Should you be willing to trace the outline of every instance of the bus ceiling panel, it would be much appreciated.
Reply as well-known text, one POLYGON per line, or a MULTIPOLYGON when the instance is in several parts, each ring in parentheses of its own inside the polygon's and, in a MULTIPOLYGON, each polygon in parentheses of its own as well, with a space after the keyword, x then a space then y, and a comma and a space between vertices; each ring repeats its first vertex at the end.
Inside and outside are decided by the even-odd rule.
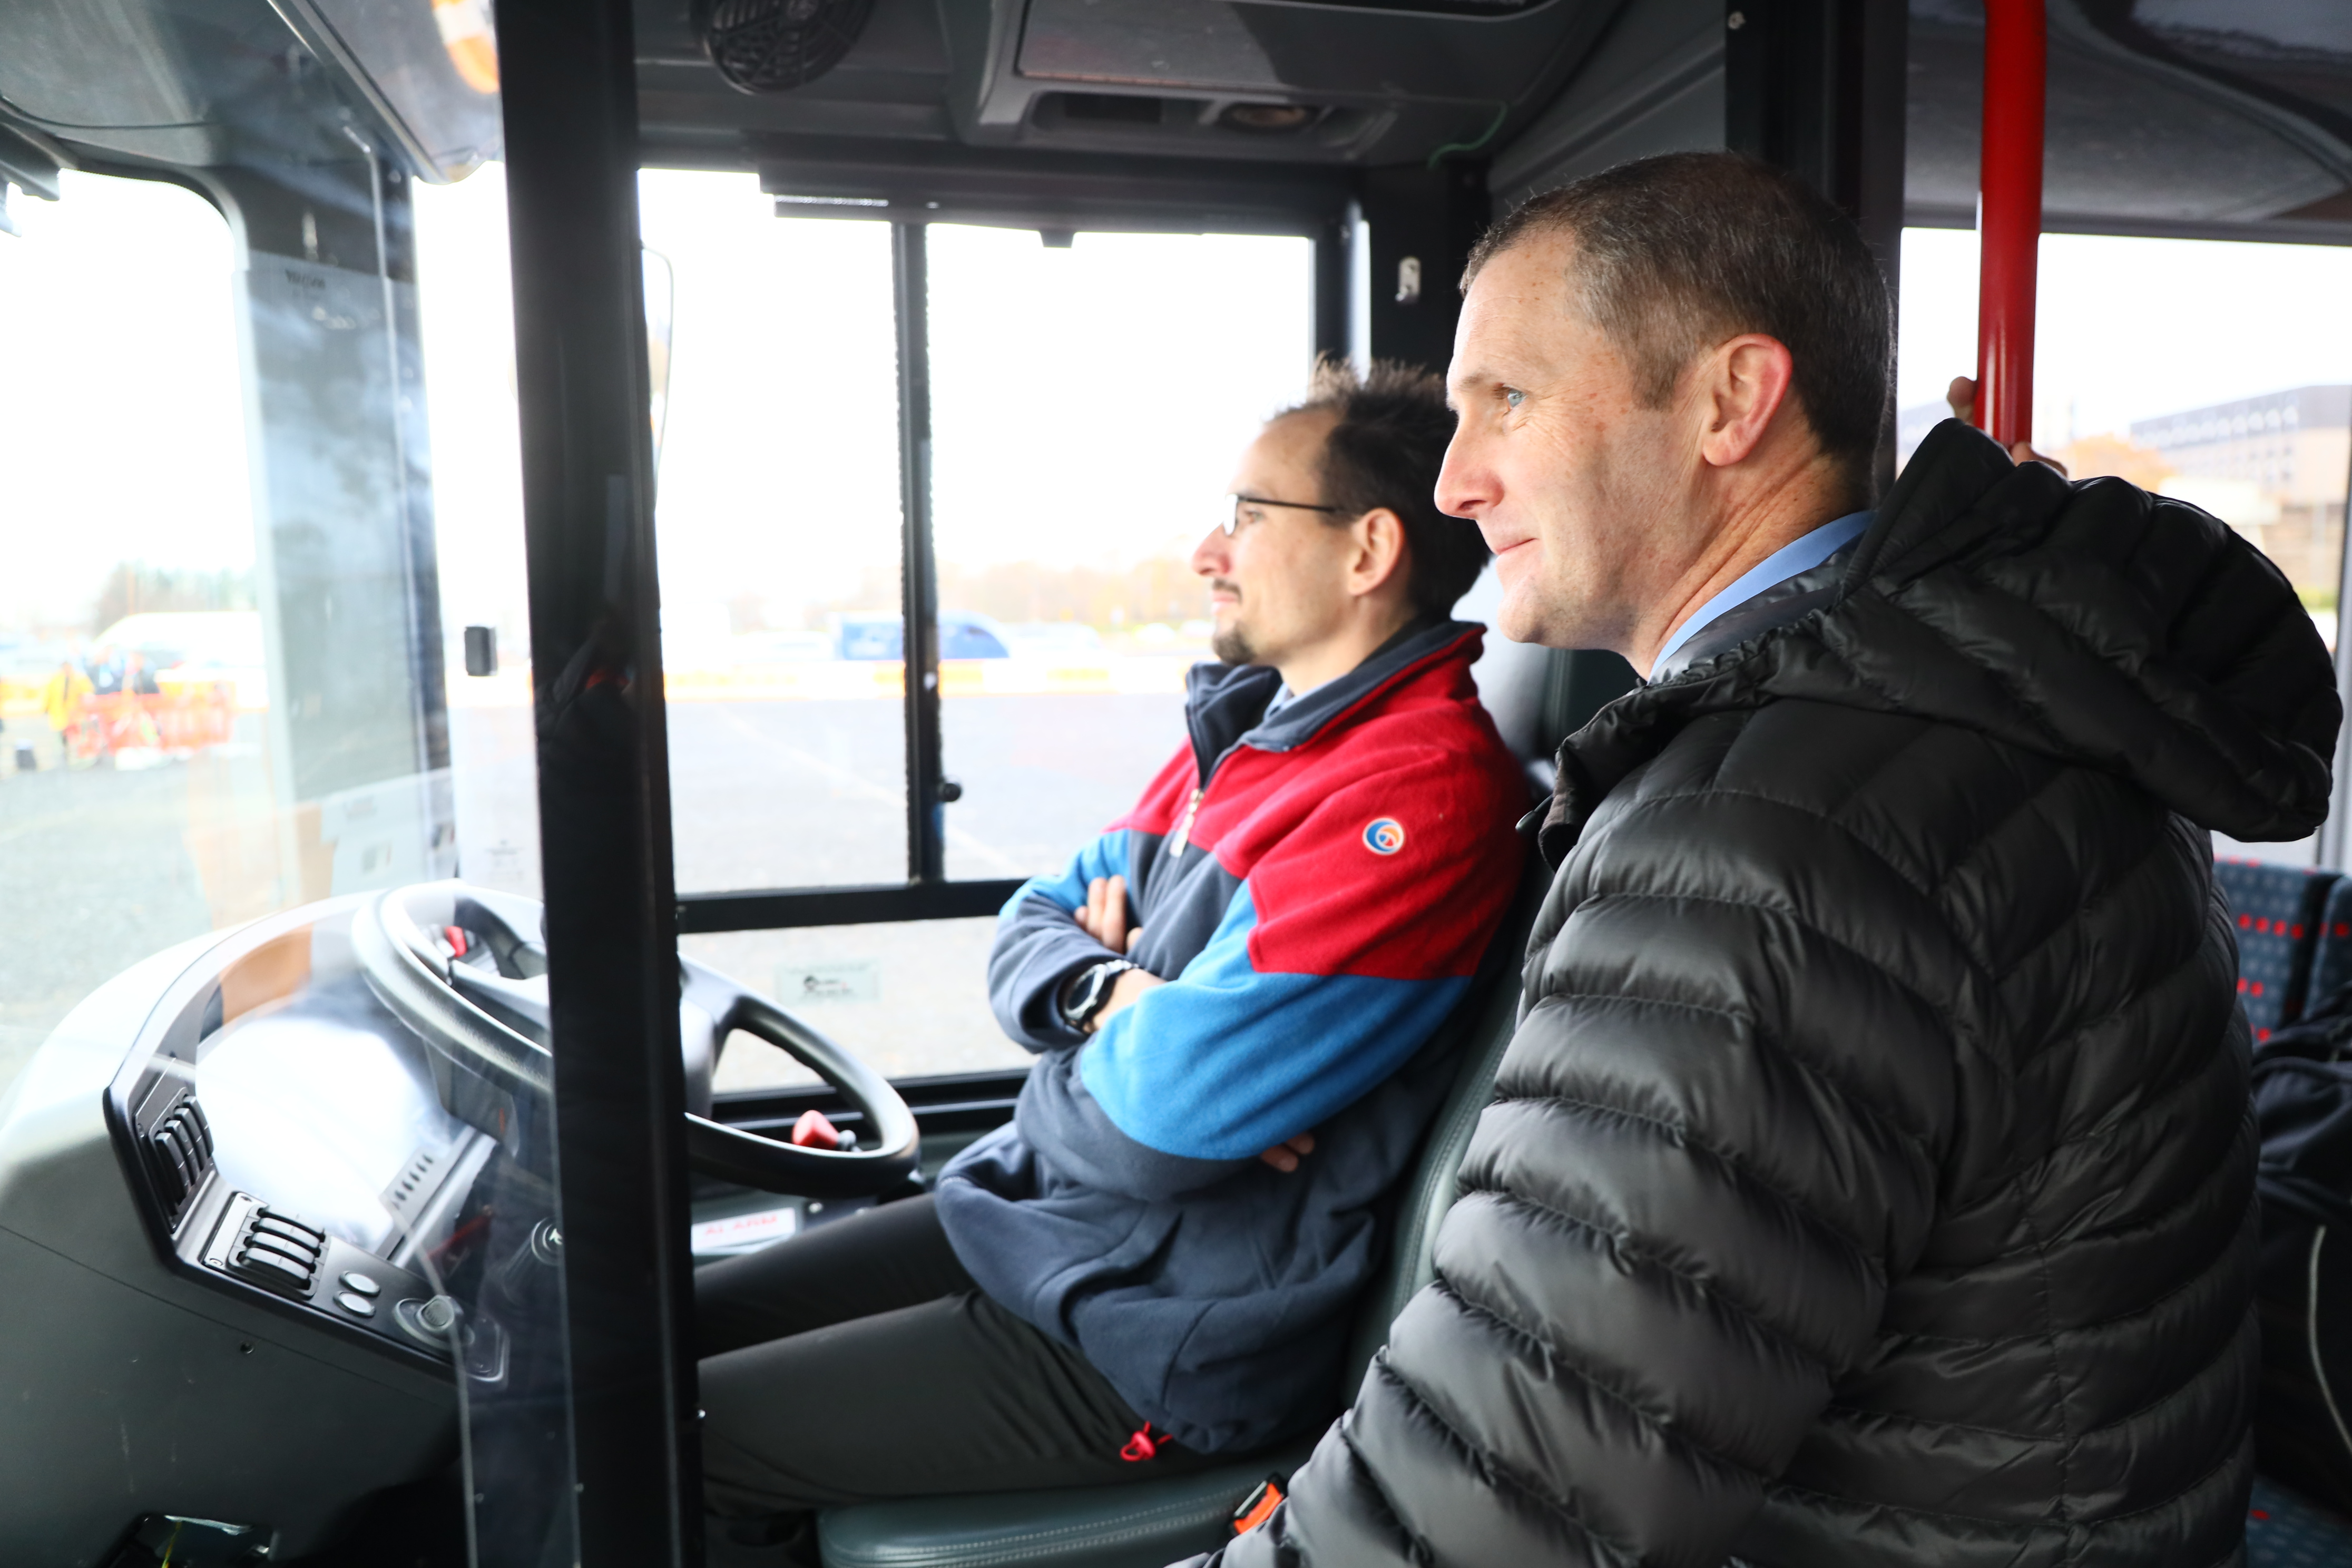
POLYGON ((1341 217, 1351 192, 1340 170, 1136 156, 1085 155, 909 142, 851 142, 815 138, 768 138, 753 144, 763 188, 778 196, 779 211, 806 216, 922 219, 1015 227, 1192 233, 1218 232, 1316 235, 1341 217))
POLYGON ((213 108, 225 86, 221 42, 247 43, 256 31, 286 32, 264 3, 205 8, 226 16, 191 14, 191 7, 134 0, 18 0, 0 8, 0 115, 84 148, 184 164, 218 163, 227 148, 231 127, 213 108))
POLYGON ((496 58, 479 0, 457 0, 442 6, 378 6, 362 0, 289 0, 281 9, 264 0, 15 0, 0 7, 0 124, 54 140, 77 162, 133 161, 190 169, 234 163, 294 165, 346 160, 355 154, 347 129, 356 129, 429 180, 455 177, 497 150, 496 58), (488 87, 467 86, 459 73, 468 64, 488 87))
POLYGON ((1502 16, 1420 16, 1377 11, 1235 3, 1232 0, 1029 0, 1015 68, 1029 80, 1284 93, 1294 91, 1354 94, 1378 89, 1390 95, 1473 102, 1520 98, 1537 86, 1564 41, 1574 38, 1595 7, 1558 0, 1502 16))
POLYGON ((1444 148, 1487 145, 1515 111, 1533 114, 1584 57, 1620 0, 1543 0, 1389 6, 1349 4, 1276 4, 1257 0, 941 0, 955 76, 951 102, 962 139, 980 143, 1269 159, 1286 162, 1420 163, 1444 148), (1119 113, 1119 98, 1139 99, 1138 108, 1119 113))
POLYGON ((1583 58, 1624 0, 1456 0, 1399 6, 1224 0, 876 0, 865 30, 835 68, 801 88, 754 95, 733 90, 711 64, 690 7, 638 0, 640 120, 649 163, 717 163, 740 157, 748 140, 762 134, 958 142, 968 145, 1244 163, 1383 164, 1424 162, 1442 150, 1469 152, 1497 145, 1513 120, 1532 118, 1583 58))
POLYGON ((314 57, 332 67, 347 92, 368 106, 415 174, 434 183, 451 183, 501 154, 502 142, 498 54, 488 0, 435 0, 434 4, 387 5, 382 0, 273 0, 279 13, 314 57))
POLYGON ((1635 157, 1676 151, 1719 149, 1726 145, 1726 12, 1721 0, 1631 0, 1603 34, 1590 56, 1542 114, 1496 151, 1488 181, 1498 212, 1528 196, 1635 157))
POLYGON ((0 121, 0 182, 12 183, 23 190, 46 200, 56 201, 62 195, 58 178, 61 169, 75 165, 74 155, 58 143, 26 126, 11 126, 0 121))
MULTIPOLYGON (((2051 0, 2044 229, 2335 241, 2352 205, 2352 7, 2335 0, 2051 0)), ((1915 224, 1972 226, 1977 191, 1983 40, 1982 8, 1975 0, 1912 0, 1906 207, 1915 224)))

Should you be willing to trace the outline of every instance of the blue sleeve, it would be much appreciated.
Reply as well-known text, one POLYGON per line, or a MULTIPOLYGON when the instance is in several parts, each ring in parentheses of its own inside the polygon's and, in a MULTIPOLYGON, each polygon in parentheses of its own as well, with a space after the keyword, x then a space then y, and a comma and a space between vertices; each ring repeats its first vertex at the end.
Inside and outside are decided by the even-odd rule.
POLYGON ((1072 913, 1085 905, 1088 883, 1094 879, 1129 874, 1126 830, 1113 828, 1082 848, 1061 875, 1032 879, 1017 890, 1000 914, 988 970, 992 1009, 1009 1037, 1034 1051, 1076 1047, 1089 1037, 1063 1023, 1058 1004, 1059 988, 1079 968, 1117 956, 1076 924, 1072 913))
MULTIPOLYGON (((1077 1052, 1077 1078, 1105 1124, 1129 1146, 1122 1156, 1146 1166, 1153 1154, 1193 1164, 1244 1160, 1327 1121, 1394 1073, 1432 1034, 1470 984, 1465 976, 1411 980, 1359 975, 1261 973, 1253 966, 1248 941, 1256 918, 1249 886, 1238 888, 1214 936, 1177 978, 1116 1015, 1077 1052)), ((1108 1147, 1083 1152, 1089 1164, 1110 1164, 1123 1152, 1108 1147)))

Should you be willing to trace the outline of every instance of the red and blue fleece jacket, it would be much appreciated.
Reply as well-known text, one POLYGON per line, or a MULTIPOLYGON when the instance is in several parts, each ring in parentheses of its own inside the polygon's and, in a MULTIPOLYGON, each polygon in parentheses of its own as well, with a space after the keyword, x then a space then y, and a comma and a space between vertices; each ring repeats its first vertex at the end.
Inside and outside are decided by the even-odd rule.
POLYGON ((992 1298, 1083 1352, 1139 1413, 1197 1449, 1255 1447, 1328 1415, 1337 1396, 1342 1317, 1379 1259, 1381 1197, 1403 1172, 1442 1089, 1423 1048, 1467 989, 1512 898, 1527 851, 1513 825, 1528 805, 1527 779, 1480 706, 1469 674, 1481 628, 1443 622, 1404 632, 1352 672, 1265 714, 1279 681, 1272 668, 1203 665, 1192 672, 1186 714, 1191 742, 1155 778, 1134 810, 1081 850, 1063 874, 1025 883, 1003 912, 990 965, 992 1005, 1008 1034, 1041 1054, 1009 1125, 971 1146, 941 1173, 940 1211, 958 1256, 992 1298), (1075 922, 1091 878, 1125 875, 1139 942, 1128 957, 1165 980, 1089 1037, 1068 1028, 1057 1006, 1065 981, 1111 954, 1075 922), (1276 1173, 1255 1156, 1306 1131, 1318 1142, 1297 1173, 1276 1173))

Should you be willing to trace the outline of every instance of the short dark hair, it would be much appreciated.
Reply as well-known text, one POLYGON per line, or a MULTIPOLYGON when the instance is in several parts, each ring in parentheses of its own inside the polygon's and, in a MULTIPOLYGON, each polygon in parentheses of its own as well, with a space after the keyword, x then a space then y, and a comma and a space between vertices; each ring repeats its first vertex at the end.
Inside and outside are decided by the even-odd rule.
POLYGON ((1531 236, 1564 232, 1573 238, 1578 290, 1591 320, 1627 355, 1646 403, 1662 407, 1696 357, 1730 336, 1753 331, 1778 339, 1792 354, 1794 397, 1824 451, 1843 462, 1859 497, 1868 497, 1871 467, 1891 397, 1892 314, 1885 278, 1853 221, 1796 176, 1743 154, 1693 152, 1633 161, 1528 199, 1490 228, 1468 258, 1463 289, 1487 261, 1531 236))
POLYGON ((1325 441, 1321 500, 1351 519, 1382 507, 1397 514, 1404 527, 1409 601, 1423 617, 1445 617, 1477 579, 1491 553, 1475 525, 1438 511, 1433 494, 1456 422, 1441 377, 1416 366, 1378 360, 1361 371, 1345 358, 1327 355, 1317 362, 1306 399, 1275 416, 1326 413, 1337 418, 1325 441))

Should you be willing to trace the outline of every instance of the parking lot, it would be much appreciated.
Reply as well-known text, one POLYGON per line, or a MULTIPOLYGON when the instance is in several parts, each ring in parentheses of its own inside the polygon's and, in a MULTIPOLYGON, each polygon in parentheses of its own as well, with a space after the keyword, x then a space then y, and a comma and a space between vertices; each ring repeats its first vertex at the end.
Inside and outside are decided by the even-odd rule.
MULTIPOLYGON (((140 958, 275 902, 254 868, 273 852, 262 715, 244 714, 236 745, 139 770, 58 767, 44 743, 37 771, 0 774, 0 1087, 79 998, 140 958)), ((906 873, 901 711, 895 700, 870 700, 676 701, 670 710, 674 836, 679 889, 702 891, 902 880, 906 873)), ((1163 690, 951 695, 942 705, 943 757, 964 795, 946 811, 949 874, 968 879, 1018 877, 1057 867, 1079 843, 1121 813, 1182 739, 1181 695, 1163 690)), ((811 1019, 895 1074, 958 1070, 1024 1060, 986 1014, 983 973, 990 920, 694 936, 684 951, 806 1011, 811 1019)), ((460 869, 470 879, 535 894, 538 884, 530 714, 520 700, 462 703, 450 712, 460 869)), ((794 1076, 778 1052, 748 1047, 729 1058, 725 1080, 742 1086, 794 1076)))

